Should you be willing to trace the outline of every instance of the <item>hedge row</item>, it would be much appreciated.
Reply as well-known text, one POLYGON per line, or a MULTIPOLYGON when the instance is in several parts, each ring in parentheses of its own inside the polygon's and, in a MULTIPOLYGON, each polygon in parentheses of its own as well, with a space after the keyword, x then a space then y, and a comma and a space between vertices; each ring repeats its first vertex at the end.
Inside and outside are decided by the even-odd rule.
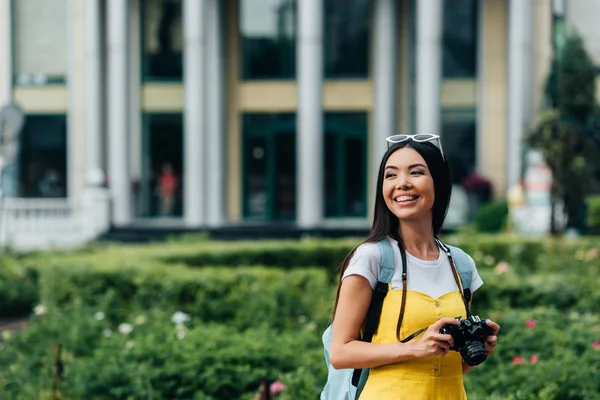
POLYGON ((333 299, 333 291, 322 268, 306 268, 289 271, 271 268, 255 267, 240 268, 210 267, 197 270, 174 266, 161 266, 116 268, 100 264, 93 267, 59 266, 41 270, 41 300, 43 304, 64 306, 76 299, 103 312, 111 319, 118 320, 137 310, 160 309, 172 312, 177 310, 193 314, 205 322, 226 323, 238 329, 245 329, 252 326, 264 325, 277 330, 291 328, 312 319, 322 325, 328 321, 333 299))
MULTIPOLYGON (((361 242, 361 238, 339 239, 321 239, 315 238, 303 240, 218 242, 201 240, 196 242, 189 238, 181 241, 132 246, 106 245, 93 246, 74 253, 46 253, 27 258, 24 262, 43 265, 54 264, 67 264, 80 265, 101 258, 104 263, 115 265, 137 265, 157 262, 177 265, 182 264, 193 267, 214 266, 237 266, 260 265, 271 267, 288 268, 311 266, 323 267, 330 271, 335 271, 352 248, 361 242)), ((562 270, 562 264, 574 259, 585 263, 589 259, 595 259, 598 263, 598 237, 579 238, 575 240, 543 238, 529 238, 505 235, 496 236, 486 235, 454 235, 443 238, 447 243, 459 246, 472 256, 479 265, 490 267, 503 260, 523 272, 546 271, 550 268, 562 270)))
MULTIPOLYGON (((322 326, 328 322, 335 293, 335 285, 328 281, 326 272, 321 268, 300 268, 289 270, 256 266, 238 267, 207 267, 196 269, 161 264, 133 267, 119 267, 106 264, 100 259, 97 264, 55 266, 50 268, 40 268, 41 303, 64 305, 76 297, 91 307, 101 307, 102 302, 111 301, 101 309, 111 318, 121 318, 134 310, 158 308, 171 311, 180 310, 198 315, 202 320, 230 324, 241 329, 261 323, 277 330, 293 327, 299 322, 310 319, 322 326)), ((511 269, 503 272, 493 268, 481 268, 480 273, 486 284, 474 295, 473 309, 479 312, 511 308, 528 309, 535 305, 542 305, 565 311, 596 312, 600 303, 599 267, 590 264, 586 268, 580 267, 576 261, 572 262, 563 272, 527 273, 511 269)))
MULTIPOLYGON (((231 326, 207 323, 194 314, 179 328, 172 322, 170 314, 154 310, 133 314, 123 321, 111 321, 75 300, 71 305, 62 309, 49 308, 45 314, 34 318, 28 329, 0 343, 0 391, 9 399, 51 398, 56 343, 62 344, 62 358, 65 369, 60 384, 61 397, 65 399, 126 399, 133 398, 156 399, 251 399, 256 395, 260 379, 267 377, 280 379, 287 387, 281 399, 303 400, 317 398, 326 378, 319 330, 309 323, 300 328, 279 333, 260 327, 240 331, 231 326)), ((591 314, 565 313, 546 308, 537 308, 530 310, 507 310, 489 315, 501 324, 500 344, 493 356, 466 376, 465 383, 470 399, 549 399, 592 400, 600 397, 600 316, 591 314)))
MULTIPOLYGON (((249 242, 221 244, 191 248, 185 247, 165 251, 159 258, 168 263, 184 264, 194 267, 217 265, 237 266, 256 265, 275 266, 281 268, 303 267, 308 265, 324 267, 334 275, 346 255, 359 243, 361 239, 347 240, 338 241, 328 240, 309 240, 292 242, 288 241, 263 243, 249 242)), ((558 270, 562 269, 562 264, 574 259, 585 262, 589 258, 597 257, 597 241, 590 238, 573 241, 544 238, 528 238, 508 236, 452 236, 444 238, 446 242, 460 247, 472 256, 478 265, 491 266, 504 261, 525 272, 546 271, 550 268, 558 270)))

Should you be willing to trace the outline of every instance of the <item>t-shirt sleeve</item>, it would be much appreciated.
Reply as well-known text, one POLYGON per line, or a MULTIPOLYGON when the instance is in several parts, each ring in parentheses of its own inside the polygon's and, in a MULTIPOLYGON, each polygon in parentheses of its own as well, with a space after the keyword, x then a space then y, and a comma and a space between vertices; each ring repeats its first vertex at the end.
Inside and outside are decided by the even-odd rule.
POLYGON ((470 255, 469 257, 472 267, 472 269, 471 292, 473 293, 482 286, 484 282, 483 281, 479 274, 474 261, 472 257, 470 255))
POLYGON ((348 265, 348 266, 343 275, 342 280, 351 275, 357 275, 365 277, 369 282, 372 288, 375 288, 378 280, 379 265, 380 257, 381 257, 379 247, 375 244, 371 243, 367 243, 359 246, 356 250, 348 265))

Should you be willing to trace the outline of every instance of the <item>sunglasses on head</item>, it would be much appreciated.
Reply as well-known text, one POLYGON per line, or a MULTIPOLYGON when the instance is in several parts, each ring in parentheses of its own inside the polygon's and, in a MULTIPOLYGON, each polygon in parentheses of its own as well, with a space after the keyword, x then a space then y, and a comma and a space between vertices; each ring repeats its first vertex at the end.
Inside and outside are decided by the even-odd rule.
POLYGON ((411 135, 403 134, 399 134, 385 138, 388 143, 388 150, 391 145, 411 140, 421 143, 426 142, 430 142, 438 148, 443 158, 445 158, 441 143, 440 136, 433 134, 421 134, 411 135))

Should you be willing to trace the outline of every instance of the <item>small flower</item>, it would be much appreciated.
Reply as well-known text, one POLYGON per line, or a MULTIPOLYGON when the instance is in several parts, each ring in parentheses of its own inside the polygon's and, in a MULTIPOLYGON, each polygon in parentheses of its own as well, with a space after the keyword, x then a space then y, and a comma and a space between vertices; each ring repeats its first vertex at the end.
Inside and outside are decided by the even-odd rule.
POLYGON ((273 396, 274 396, 283 391, 286 390, 286 387, 282 382, 278 381, 274 381, 270 386, 270 395, 273 396))
POLYGON ((38 315, 42 315, 46 313, 46 307, 40 304, 41 305, 37 305, 34 309, 34 314, 40 316, 38 315))
POLYGON ((534 329, 537 325, 537 322, 535 320, 531 319, 527 321, 526 322, 526 327, 530 329, 534 329))
POLYGON ((173 315, 171 319, 173 323, 177 325, 181 325, 190 320, 190 316, 184 312, 178 311, 173 314, 173 315))
POLYGON ((144 315, 140 315, 135 318, 134 323, 137 325, 141 325, 145 323, 146 321, 146 317, 144 315))
POLYGON ((107 338, 111 336, 112 335, 112 331, 109 329, 105 329, 103 332, 103 336, 107 338))
POLYGON ((533 355, 532 354, 529 360, 530 363, 533 364, 537 363, 539 360, 539 356, 536 354, 533 355))
POLYGON ((595 340, 592 344, 592 348, 598 350, 596 349, 600 349, 600 340, 596 341, 595 340))
POLYGON ((585 258, 587 262, 591 261, 595 259, 600 255, 600 250, 597 248, 593 248, 595 249, 591 249, 586 253, 585 258))
POLYGON ((493 256, 489 255, 485 255, 487 256, 484 256, 483 261, 486 265, 490 266, 494 264, 495 260, 493 256))
POLYGON ((94 318, 99 321, 103 320, 105 318, 105 314, 102 312, 97 312, 94 314, 94 318))
POLYGON ((514 365, 519 365, 523 364, 524 360, 524 358, 520 356, 515 356, 514 358, 513 356, 512 363, 514 365))
POLYGON ((121 324, 120 324, 118 328, 119 332, 120 332, 125 335, 129 334, 133 329, 133 327, 131 324, 123 323, 121 324))
POLYGON ((134 346, 134 343, 131 341, 127 341, 125 344, 125 348, 129 350, 130 349, 134 346))
POLYGON ((510 268, 510 265, 507 263, 503 261, 497 264, 494 269, 497 274, 502 274, 508 272, 510 268))
POLYGON ((180 340, 184 339, 186 335, 186 331, 184 330, 179 330, 177 333, 177 338, 180 340))

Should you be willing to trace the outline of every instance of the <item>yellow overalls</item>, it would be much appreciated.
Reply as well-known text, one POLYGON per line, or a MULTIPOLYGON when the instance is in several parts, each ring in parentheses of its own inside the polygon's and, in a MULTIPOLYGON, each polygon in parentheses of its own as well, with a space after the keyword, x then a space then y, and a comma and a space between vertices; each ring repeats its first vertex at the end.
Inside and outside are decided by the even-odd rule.
MULTIPOLYGON (((462 359, 458 352, 451 350, 445 355, 414 359, 371 369, 369 377, 359 400, 456 400, 467 399, 463 384, 462 359)), ((447 293, 436 299, 419 292, 408 290, 404 316, 401 327, 401 340, 421 329, 428 327, 442 317, 458 317, 465 318, 465 307, 459 290, 447 293)), ((372 343, 397 343, 396 332, 402 296, 402 290, 391 290, 391 285, 384 301, 378 332, 373 337, 372 343)))

